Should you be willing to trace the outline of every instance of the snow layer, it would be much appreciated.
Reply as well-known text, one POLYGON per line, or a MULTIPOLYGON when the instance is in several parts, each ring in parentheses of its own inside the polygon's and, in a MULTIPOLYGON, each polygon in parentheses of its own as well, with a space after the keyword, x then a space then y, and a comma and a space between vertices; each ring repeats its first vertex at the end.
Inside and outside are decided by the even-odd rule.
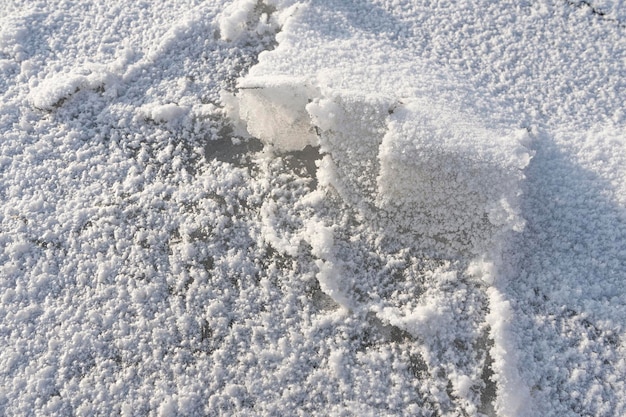
MULTIPOLYGON (((552 381, 557 368, 543 367, 536 353, 532 357, 516 352, 551 352, 552 358, 573 342, 566 337, 537 346, 536 318, 563 314, 551 311, 549 297, 538 304, 535 298, 545 271, 558 277, 575 263, 584 276, 597 258, 589 252, 552 254, 568 268, 554 266, 553 258, 542 254, 546 238, 525 240, 531 231, 558 224, 564 249, 589 236, 588 249, 608 239, 614 244, 603 244, 602 265, 623 264, 623 214, 610 215, 595 227, 611 222, 615 231, 564 232, 575 226, 571 222, 555 219, 552 214, 535 217, 527 229, 524 217, 538 207, 545 211, 547 202, 535 198, 537 190, 561 189, 578 171, 560 170, 557 178, 546 165, 541 174, 555 185, 525 183, 525 169, 536 172, 532 157, 545 148, 561 149, 571 163, 591 170, 579 191, 597 188, 617 200, 623 191, 624 170, 616 165, 623 157, 623 101, 624 47, 621 18, 616 4, 571 3, 558 5, 546 3, 516 5, 503 3, 416 5, 409 2, 382 2, 374 4, 313 1, 301 6, 298 14, 283 27, 276 50, 264 53, 240 86, 253 79, 256 86, 272 85, 274 79, 292 79, 286 90, 296 90, 305 84, 319 87, 306 108, 318 135, 322 154, 317 173, 321 186, 338 193, 346 204, 354 206, 379 240, 388 239, 426 254, 465 259, 457 273, 466 273, 494 286, 486 292, 490 313, 486 318, 494 345, 490 353, 497 390, 494 411, 500 415, 560 415, 587 412, 597 415, 619 415, 625 404, 618 393, 624 379, 623 370, 590 358, 585 363, 603 370, 603 378, 616 382, 592 390, 598 403, 612 403, 607 407, 597 407, 567 395, 596 385, 593 378, 581 378, 579 388, 548 388, 538 380, 552 381), (590 148, 599 153, 614 169, 601 168, 602 162, 588 164, 590 148), (529 270, 524 263, 538 257, 544 260, 529 270), (603 136, 609 134, 614 140, 608 149, 603 136), (532 257, 521 255, 530 244, 532 257), (575 30, 586 35, 571 40, 575 30)), ((577 290, 586 295, 584 311, 605 317, 608 332, 621 331, 624 321, 606 316, 623 309, 617 299, 601 306, 594 299, 623 291, 608 283, 612 280, 602 273, 595 278, 604 284, 595 293, 578 278, 577 290)), ((378 305, 368 307, 383 320, 418 335, 423 334, 423 325, 414 328, 412 316, 424 324, 438 317, 435 295, 424 306, 391 315, 378 305)), ((339 265, 333 286, 324 279, 329 296, 338 293, 336 286, 348 286, 345 268, 334 256, 334 263, 339 265)), ((607 205, 594 196, 592 213, 605 212, 607 205)), ((619 355, 621 349, 597 343, 594 349, 619 355)), ((462 392, 462 379, 450 372, 450 382, 462 392)), ((441 347, 425 343, 426 357, 441 347)), ((564 305, 572 304, 569 291, 560 302, 564 305)), ((288 133, 298 141, 305 129, 288 133)), ((342 288, 340 304, 349 290, 342 288)))
POLYGON ((624 10, 620 1, 550 1, 268 0, 131 2, 111 1, 8 2, 0 19, 0 415, 217 415, 618 416, 626 414, 626 291, 626 146, 624 10))

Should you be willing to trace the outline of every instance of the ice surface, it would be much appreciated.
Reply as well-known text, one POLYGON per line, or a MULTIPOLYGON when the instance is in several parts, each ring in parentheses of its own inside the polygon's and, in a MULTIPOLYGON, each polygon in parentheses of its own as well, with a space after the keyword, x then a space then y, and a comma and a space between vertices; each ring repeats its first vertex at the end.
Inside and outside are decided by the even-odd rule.
POLYGON ((412 0, 172 0, 160 2, 90 1, 15 2, 3 4, 0 35, 0 415, 158 415, 620 416, 626 414, 626 289, 626 153, 624 97, 626 73, 623 3, 619 1, 496 1, 416 2, 412 0))

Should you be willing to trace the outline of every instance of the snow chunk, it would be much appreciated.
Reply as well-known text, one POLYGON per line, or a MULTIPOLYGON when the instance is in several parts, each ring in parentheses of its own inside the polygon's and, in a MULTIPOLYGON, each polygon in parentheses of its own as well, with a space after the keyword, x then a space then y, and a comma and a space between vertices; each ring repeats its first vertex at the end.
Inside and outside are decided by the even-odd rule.
POLYGON ((464 253, 481 254, 496 246, 496 238, 509 231, 521 231, 525 225, 519 207, 524 170, 533 155, 523 144, 529 139, 528 131, 489 127, 477 117, 422 99, 404 99, 405 104, 383 96, 365 95, 343 91, 339 92, 323 91, 326 96, 306 105, 312 121, 320 133, 321 150, 329 155, 319 164, 318 177, 320 184, 333 186, 345 200, 354 205, 383 229, 394 236, 418 237, 422 244, 443 253, 464 253))
POLYGON ((319 272, 316 276, 321 290, 340 306, 343 311, 347 311, 353 308, 353 303, 346 294, 345 288, 345 284, 342 280, 342 276, 345 275, 339 263, 335 261, 327 261, 317 260, 316 262, 319 272))
POLYGON ((311 220, 307 225, 306 230, 306 234, 309 243, 312 247, 312 254, 317 257, 324 259, 329 259, 332 255, 332 251, 334 244, 334 238, 332 228, 328 227, 317 221, 311 220))
POLYGON ((25 45, 27 41, 29 33, 29 29, 18 19, 11 19, 2 21, 2 26, 0 29, 0 55, 7 55, 19 62, 25 60, 27 56, 25 52, 25 45))
POLYGON ((177 410, 176 401, 170 398, 171 399, 168 399, 160 405, 158 412, 158 416, 161 417, 165 417, 176 416, 177 414, 177 410))
POLYGON ((343 270, 343 262, 335 258, 334 235, 332 227, 325 226, 323 223, 316 219, 312 219, 307 224, 302 237, 311 245, 313 255, 319 258, 315 263, 319 271, 316 275, 321 290, 335 301, 340 306, 343 311, 347 311, 355 307, 346 293, 346 283, 343 279, 345 273, 343 270))
POLYGON ((218 18, 220 33, 222 39, 228 41, 236 41, 243 37, 246 32, 251 32, 261 35, 268 33, 276 32, 280 26, 284 23, 285 15, 289 15, 291 0, 267 0, 263 1, 255 0, 236 0, 227 6, 218 18), (282 13, 274 14, 275 10, 282 10, 282 13))
POLYGON ((117 95, 117 89, 119 82, 119 78, 104 65, 99 65, 93 64, 80 69, 75 72, 69 73, 58 73, 38 82, 31 90, 28 97, 32 106, 37 109, 50 111, 59 106, 72 95, 83 89, 94 90, 101 88, 106 91, 109 91, 108 95, 112 97, 117 95))
POLYGON ((301 150, 308 145, 317 145, 317 138, 309 117, 305 109, 306 105, 316 94, 315 88, 304 80, 282 78, 266 79, 267 80, 248 79, 241 83, 238 95, 239 115, 247 127, 247 131, 252 135, 260 139, 266 144, 274 146, 277 150, 288 151, 301 150))
POLYGON ((188 113, 188 109, 173 103, 163 104, 151 103, 140 108, 140 112, 143 117, 157 122, 174 123, 180 120, 184 115, 188 113))
POLYGON ((87 77, 77 74, 58 74, 45 80, 30 92, 29 96, 30 102, 34 108, 45 110, 51 110, 59 105, 70 96, 77 92, 87 84, 87 77))
POLYGON ((522 231, 524 223, 519 211, 520 184, 524 177, 523 170, 529 163, 532 154, 521 144, 529 134, 525 131, 509 131, 487 128, 470 116, 419 100, 414 100, 396 109, 389 118, 388 131, 383 138, 379 153, 380 173, 378 180, 378 206, 388 212, 403 229, 449 242, 460 249, 472 247, 482 252, 496 231, 522 231))
POLYGON ((224 11, 219 20, 219 26, 222 39, 227 40, 235 40, 241 36, 245 32, 249 18, 257 4, 257 0, 238 0, 227 6, 224 11))

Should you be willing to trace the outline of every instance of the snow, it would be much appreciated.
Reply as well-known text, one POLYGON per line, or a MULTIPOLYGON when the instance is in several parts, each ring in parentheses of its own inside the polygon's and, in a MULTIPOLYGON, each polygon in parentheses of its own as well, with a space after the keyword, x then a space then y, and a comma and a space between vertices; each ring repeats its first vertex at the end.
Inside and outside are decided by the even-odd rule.
POLYGON ((183 117, 187 111, 189 110, 174 103, 160 104, 151 103, 141 108, 141 112, 145 118, 158 122, 165 122, 172 123, 183 117))
POLYGON ((30 2, 13 0, 4 5, 0 29, 0 415, 217 415, 618 416, 626 414, 626 267, 625 10, 621 1, 496 1, 416 2, 408 0, 170 0, 161 2, 77 1, 30 2))
POLYGON ((238 95, 238 116, 245 124, 247 132, 254 137, 261 139, 266 144, 272 146, 278 150, 287 151, 302 150, 308 145, 314 146, 318 145, 318 140, 305 108, 308 103, 314 95, 314 89, 303 82, 301 85, 290 80, 283 81, 276 79, 275 84, 258 87, 251 81, 239 85, 240 91, 238 95))

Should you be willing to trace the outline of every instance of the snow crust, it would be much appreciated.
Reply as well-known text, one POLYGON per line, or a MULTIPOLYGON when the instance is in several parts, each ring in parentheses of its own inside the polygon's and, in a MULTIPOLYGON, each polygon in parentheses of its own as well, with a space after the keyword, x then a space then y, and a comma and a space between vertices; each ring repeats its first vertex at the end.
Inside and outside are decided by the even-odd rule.
MULTIPOLYGON (((384 205, 394 206, 400 204, 406 206, 403 211, 424 207, 429 207, 421 217, 414 221, 419 224, 436 223, 436 234, 454 233, 447 241, 462 241, 461 234, 471 235, 480 238, 485 217, 491 225, 521 232, 524 226, 519 210, 520 183, 523 179, 523 169, 530 163, 531 155, 523 144, 529 134, 522 130, 509 132, 488 130, 461 113, 450 114, 445 110, 438 109, 431 103, 411 103, 395 111, 387 133, 383 139, 379 154, 381 169, 379 180, 379 188, 384 205), (438 219, 439 212, 445 216, 443 220, 438 219)), ((419 234, 433 234, 421 230, 417 228, 419 234)))
POLYGON ((493 1, 417 2, 410 0, 170 0, 161 2, 81 1, 15 2, 4 3, 0 34, 0 415, 101 416, 229 416, 321 415, 340 416, 620 416, 626 414, 626 152, 624 99, 626 74, 625 16, 622 1, 493 1))
POLYGON ((509 130, 481 127, 481 121, 458 110, 447 109, 439 104, 418 99, 403 99, 406 103, 383 96, 364 96, 345 90, 337 93, 300 79, 284 79, 280 77, 266 80, 250 77, 241 81, 236 113, 251 134, 280 152, 303 150, 307 146, 321 146, 321 151, 328 156, 320 166, 316 175, 323 184, 331 186, 368 216, 383 216, 395 228, 394 235, 411 233, 441 251, 468 251, 482 254, 490 247, 495 236, 510 231, 522 231, 524 223, 519 211, 520 184, 524 177, 523 172, 533 153, 523 145, 528 142, 529 133, 523 129, 509 130))
MULTIPOLYGON (((321 154, 316 175, 321 188, 337 193, 346 205, 354 207, 379 240, 389 239, 431 256, 464 260, 453 276, 471 276, 488 285, 484 307, 491 311, 485 318, 493 345, 489 354, 497 392, 493 412, 499 415, 560 414, 562 409, 547 397, 538 395, 533 377, 522 371, 526 360, 514 350, 526 351, 526 344, 515 345, 518 336, 528 331, 510 324, 529 314, 524 300, 515 311, 507 299, 521 297, 514 289, 524 281, 516 277, 529 273, 510 245, 524 247, 525 225, 524 211, 537 202, 525 198, 525 174, 540 143, 550 142, 576 144, 576 130, 623 120, 617 95, 593 106, 613 118, 610 122, 596 118, 583 98, 593 95, 581 73, 588 63, 579 61, 570 47, 567 58, 581 75, 563 82, 576 92, 570 94, 535 64, 552 61, 552 49, 526 49, 520 53, 531 59, 525 70, 513 60, 496 60, 500 69, 475 70, 428 57, 425 40, 413 25, 414 38, 386 29, 403 26, 386 14, 373 5, 366 14, 378 17, 365 23, 347 4, 310 2, 282 29, 276 50, 259 55, 260 61, 239 84, 254 80, 256 87, 271 86, 279 79, 286 91, 298 91, 305 85, 315 85, 319 91, 302 95, 300 103, 274 97, 291 111, 307 97, 306 109, 317 134, 321 154), (534 73, 549 90, 539 93, 526 77, 534 73), (559 108, 559 97, 566 97, 567 105, 559 108)), ((437 296, 431 295, 431 301, 415 307, 383 307, 377 302, 359 306, 376 313, 377 317, 418 337, 446 338, 432 331, 432 323, 440 323, 437 296)), ((346 261, 335 257, 322 261, 320 279, 321 289, 343 307, 360 308, 345 300, 348 291, 346 261)), ((314 144, 310 139, 302 140, 311 129, 305 124, 263 119, 280 132, 273 146, 282 152, 314 144)), ((571 2, 576 19, 594 19, 602 27, 620 27, 620 19, 600 10, 608 5, 571 2)), ((548 17, 555 10, 544 4, 528 9, 510 19, 527 37, 525 15, 532 21, 541 18, 547 27, 557 21, 548 17)), ((447 375, 460 399, 468 393, 467 378, 455 370, 447 375)), ((405 4, 404 15, 421 22, 429 7, 414 8, 405 4)), ((617 80, 611 76, 624 71, 619 62, 609 59, 605 80, 617 80)), ((437 343, 424 343, 424 358, 443 354, 437 343)), ((457 11, 436 16, 462 24, 457 11)), ((475 50, 490 57, 490 46, 478 43, 475 50)), ((505 45, 514 37, 505 33, 500 38, 505 45)), ((469 34, 467 46, 482 38, 469 34)), ((465 58, 480 64, 482 56, 465 58)), ((441 28, 434 36, 446 38, 441 28)), ((245 107, 256 105, 239 99, 245 107)), ((442 49, 442 56, 455 49, 442 49)), ((464 5, 455 10, 468 12, 464 5)), ((432 272, 423 267, 419 274, 432 272)), ((305 115, 298 109, 300 122, 305 115)))

